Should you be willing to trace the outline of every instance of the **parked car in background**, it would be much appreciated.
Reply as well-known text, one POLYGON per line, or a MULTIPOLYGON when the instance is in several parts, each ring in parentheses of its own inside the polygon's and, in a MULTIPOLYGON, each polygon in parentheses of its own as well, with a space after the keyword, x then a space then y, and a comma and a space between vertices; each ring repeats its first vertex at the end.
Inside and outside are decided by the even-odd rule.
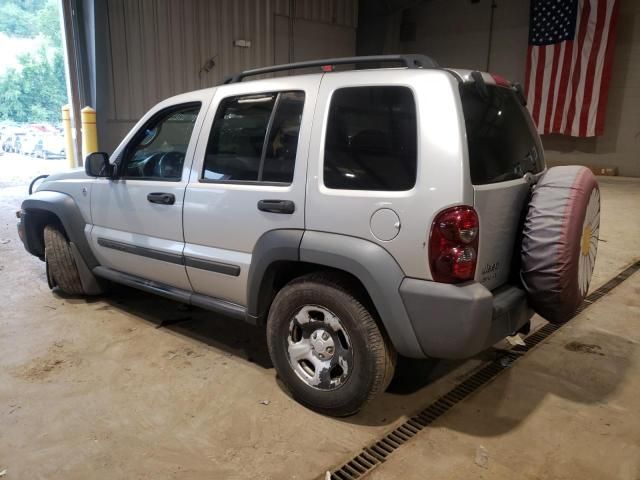
POLYGON ((56 158, 65 158, 66 154, 64 137, 60 128, 53 125, 45 124, 25 124, 21 125, 4 125, 0 126, 0 146, 2 151, 38 157, 43 159, 56 158))
POLYGON ((11 122, 4 121, 0 123, 0 146, 3 146, 7 138, 19 129, 19 125, 11 122))
POLYGON ((41 148, 42 144, 41 138, 37 135, 29 133, 24 135, 21 140, 18 152, 24 155, 34 156, 39 149, 41 148))
POLYGON ((42 135, 53 134, 58 133, 58 128, 52 124, 42 123, 37 124, 30 124, 29 129, 35 133, 38 133, 42 135))
POLYGON ((66 158, 64 137, 60 135, 49 134, 42 137, 38 148, 35 153, 36 156, 44 159, 57 158, 66 158))
POLYGON ((18 153, 20 152, 21 144, 22 140, 26 134, 25 132, 15 132, 6 137, 3 143, 2 147, 5 152, 11 152, 18 153))
POLYGON ((12 135, 8 134, 9 135, 5 135, 0 139, 2 151, 5 152, 9 152, 9 147, 11 143, 11 139, 12 135))

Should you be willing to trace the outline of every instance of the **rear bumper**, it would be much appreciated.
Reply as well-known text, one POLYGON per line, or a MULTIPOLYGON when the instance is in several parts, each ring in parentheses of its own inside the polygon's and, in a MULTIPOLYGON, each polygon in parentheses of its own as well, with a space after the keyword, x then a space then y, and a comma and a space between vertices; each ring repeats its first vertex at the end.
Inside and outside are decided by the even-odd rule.
POLYGON ((533 312, 527 303, 524 290, 514 286, 507 285, 493 291, 476 282, 460 285, 446 284, 409 278, 405 278, 400 285, 400 294, 418 340, 422 349, 427 356, 438 358, 467 358, 489 347, 524 326, 533 317, 533 312))

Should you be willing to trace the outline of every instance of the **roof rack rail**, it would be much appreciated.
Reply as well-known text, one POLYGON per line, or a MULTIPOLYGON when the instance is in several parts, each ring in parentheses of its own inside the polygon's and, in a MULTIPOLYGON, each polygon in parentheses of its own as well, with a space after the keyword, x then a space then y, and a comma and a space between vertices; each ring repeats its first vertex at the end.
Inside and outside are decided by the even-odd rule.
POLYGON ((241 82, 243 78, 251 76, 312 67, 319 67, 333 65, 376 63, 403 63, 409 69, 417 69, 421 68, 430 69, 435 69, 440 67, 433 59, 425 55, 412 55, 380 55, 348 57, 333 58, 284 64, 267 67, 246 70, 226 78, 223 83, 228 84, 241 82))

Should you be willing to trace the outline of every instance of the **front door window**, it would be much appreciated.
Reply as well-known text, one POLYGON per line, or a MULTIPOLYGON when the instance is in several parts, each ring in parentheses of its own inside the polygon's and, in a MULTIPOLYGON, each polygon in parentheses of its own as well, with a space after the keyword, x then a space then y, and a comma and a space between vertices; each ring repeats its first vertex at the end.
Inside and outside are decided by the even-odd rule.
POLYGON ((163 111, 156 115, 140 130, 127 147, 124 153, 123 178, 130 179, 180 181, 187 149, 200 107, 200 103, 177 106, 163 111))

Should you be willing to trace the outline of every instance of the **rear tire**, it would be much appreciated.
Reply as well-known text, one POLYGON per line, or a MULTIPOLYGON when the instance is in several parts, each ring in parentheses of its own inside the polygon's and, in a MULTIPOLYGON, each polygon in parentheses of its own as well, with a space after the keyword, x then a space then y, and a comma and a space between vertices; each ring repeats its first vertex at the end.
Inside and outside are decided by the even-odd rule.
POLYGON ((267 326, 267 340, 271 358, 280 378, 296 400, 307 407, 323 414, 340 417, 352 415, 359 411, 364 404, 386 389, 393 377, 396 360, 396 353, 367 308, 348 288, 340 276, 323 273, 314 273, 295 279, 278 292, 270 309, 267 326))
POLYGON ((69 243, 59 226, 53 225, 46 225, 44 231, 45 259, 46 264, 48 281, 51 288, 58 287, 64 292, 71 295, 79 295, 84 294, 84 292, 80 278, 71 250, 69 243))

